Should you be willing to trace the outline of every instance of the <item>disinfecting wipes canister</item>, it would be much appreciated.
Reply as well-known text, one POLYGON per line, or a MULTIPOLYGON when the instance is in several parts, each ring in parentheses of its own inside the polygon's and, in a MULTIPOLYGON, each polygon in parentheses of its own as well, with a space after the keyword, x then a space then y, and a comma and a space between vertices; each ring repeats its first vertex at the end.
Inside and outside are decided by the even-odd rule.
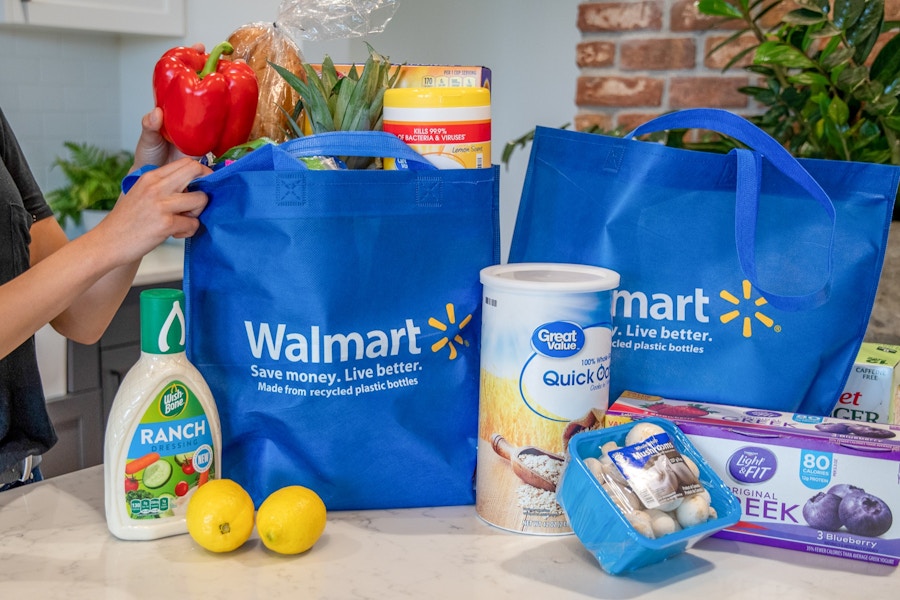
POLYGON ((572 533, 566 518, 556 499, 556 486, 566 459, 566 447, 570 437, 580 431, 601 427, 608 403, 611 343, 611 295, 620 282, 617 272, 593 266, 550 263, 522 263, 492 266, 481 270, 483 293, 478 458, 476 489, 476 512, 490 524, 513 531, 547 535, 572 533))
MULTIPOLYGON (((491 166, 491 116, 490 91, 485 88, 456 88, 393 88, 385 91, 383 114, 383 130, 396 135, 439 169, 473 168, 487 168, 491 166)), ((386 169, 397 169, 394 159, 386 158, 384 164, 386 169)))

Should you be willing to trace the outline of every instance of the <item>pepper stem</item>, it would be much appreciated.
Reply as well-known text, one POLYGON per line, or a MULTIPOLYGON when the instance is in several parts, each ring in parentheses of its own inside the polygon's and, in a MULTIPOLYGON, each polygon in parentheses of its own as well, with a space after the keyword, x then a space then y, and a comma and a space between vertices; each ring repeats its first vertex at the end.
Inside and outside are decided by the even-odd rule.
POLYGON ((229 55, 234 51, 233 45, 226 41, 215 46, 209 55, 203 69, 198 73, 198 77, 202 80, 206 75, 215 72, 220 58, 222 54, 229 55))

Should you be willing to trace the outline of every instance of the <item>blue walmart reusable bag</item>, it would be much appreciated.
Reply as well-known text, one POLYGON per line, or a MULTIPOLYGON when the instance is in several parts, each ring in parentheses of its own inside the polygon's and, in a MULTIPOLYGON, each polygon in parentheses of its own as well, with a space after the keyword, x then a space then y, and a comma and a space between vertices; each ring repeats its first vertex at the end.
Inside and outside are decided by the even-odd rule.
POLYGON ((260 149, 192 184, 210 196, 197 233, 186 245, 185 291, 187 296, 188 356, 207 379, 217 403, 223 431, 223 475, 244 485, 257 504, 279 487, 296 484, 316 490, 331 510, 471 504, 476 452, 481 287, 479 269, 499 261, 498 169, 437 170, 393 135, 377 132, 319 134, 260 149), (390 156, 407 159, 410 170, 307 170, 297 156, 390 156))
POLYGON ((741 117, 717 109, 692 109, 669 114, 644 124, 624 138, 544 128, 536 130, 510 251, 509 262, 547 261, 585 263, 613 269, 621 274, 621 284, 613 298, 614 331, 611 365, 611 401, 625 389, 679 399, 821 415, 829 414, 841 392, 865 333, 881 271, 900 169, 890 166, 839 161, 795 159, 771 137, 741 117), (738 149, 726 155, 678 149, 634 139, 649 132, 687 128, 717 131, 742 142, 751 149, 738 149))

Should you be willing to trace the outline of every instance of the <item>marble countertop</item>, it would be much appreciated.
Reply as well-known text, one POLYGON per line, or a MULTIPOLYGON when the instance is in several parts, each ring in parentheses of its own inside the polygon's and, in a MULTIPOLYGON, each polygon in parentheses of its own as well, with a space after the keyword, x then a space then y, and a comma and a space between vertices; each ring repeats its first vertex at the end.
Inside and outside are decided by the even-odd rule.
POLYGON ((658 598, 808 599, 892 598, 900 587, 900 574, 896 568, 710 538, 680 556, 625 576, 608 576, 574 536, 544 537, 511 533, 489 526, 477 517, 473 506, 416 509, 331 512, 322 538, 308 553, 282 557, 266 550, 255 536, 235 552, 219 555, 202 550, 187 534, 148 542, 123 542, 109 535, 104 519, 102 469, 100 465, 0 494, 0 598, 52 599, 229 598, 294 599, 516 599, 607 599, 658 598))

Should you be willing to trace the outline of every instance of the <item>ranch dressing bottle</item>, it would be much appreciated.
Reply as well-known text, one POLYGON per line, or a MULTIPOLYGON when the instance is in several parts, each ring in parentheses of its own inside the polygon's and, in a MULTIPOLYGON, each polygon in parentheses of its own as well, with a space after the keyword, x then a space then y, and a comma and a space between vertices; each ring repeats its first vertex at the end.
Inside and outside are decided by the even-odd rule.
POLYGON ((106 430, 104 454, 105 506, 108 529, 118 538, 130 540, 148 540, 187 532, 185 515, 188 502, 195 489, 211 478, 219 477, 221 466, 221 432, 217 410, 209 387, 199 372, 186 358, 185 347, 184 292, 176 289, 153 289, 142 292, 140 299, 141 325, 141 357, 124 378, 113 403, 106 430))

